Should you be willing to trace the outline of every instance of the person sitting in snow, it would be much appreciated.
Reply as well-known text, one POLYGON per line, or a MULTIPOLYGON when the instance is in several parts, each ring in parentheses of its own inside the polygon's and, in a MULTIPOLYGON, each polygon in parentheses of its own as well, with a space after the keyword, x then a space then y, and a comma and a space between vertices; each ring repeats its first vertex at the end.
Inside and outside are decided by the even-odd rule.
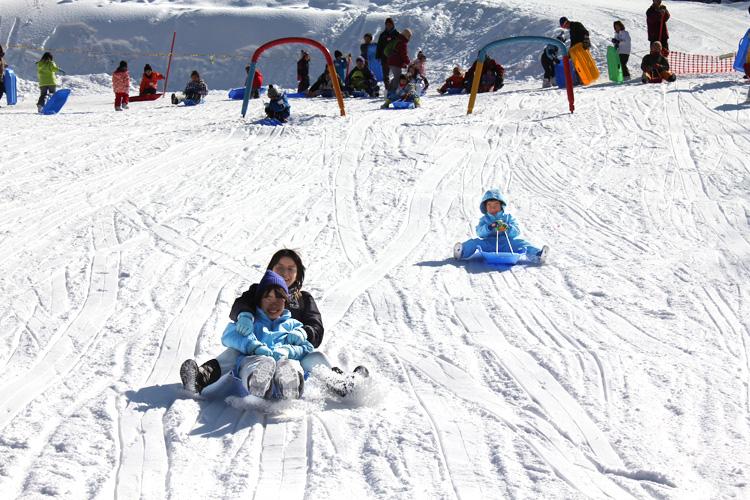
POLYGON ((478 93, 491 92, 495 90, 494 86, 496 81, 496 76, 492 68, 484 68, 484 72, 480 79, 480 82, 478 88, 478 93))
POLYGON ((416 59, 413 61, 413 65, 417 67, 421 76, 425 78, 425 71, 426 55, 419 49, 416 59))
POLYGON ((452 76, 446 79, 444 85, 438 89, 438 93, 445 94, 449 88, 459 89, 463 88, 464 80, 464 76, 459 66, 455 66, 453 70, 452 76))
POLYGON ((265 104, 265 112, 269 119, 276 119, 282 123, 286 123, 290 116, 290 110, 291 108, 286 97, 283 92, 279 92, 273 85, 269 85, 267 92, 267 95, 271 101, 265 104))
POLYGON ((357 57, 355 66, 346 78, 345 81, 345 87, 347 92, 351 93, 355 91, 363 91, 372 97, 377 97, 380 90, 373 72, 367 67, 365 59, 361 56, 357 57))
MULTIPOLYGON (((257 288, 255 299, 258 304, 252 322, 252 329, 245 334, 239 333, 236 322, 229 322, 222 336, 222 344, 236 352, 236 365, 240 380, 251 395, 262 398, 269 398, 273 392, 274 385, 279 396, 285 399, 298 399, 304 391, 304 372, 299 361, 306 355, 314 351, 312 344, 306 340, 306 333, 300 322, 292 318, 288 309, 289 293, 284 279, 277 273, 267 270, 257 288)), ((180 373, 185 388, 194 391, 198 374, 196 363, 189 359, 182 365, 180 373)))
MULTIPOLYGON (((320 96, 327 97, 333 97, 335 93, 333 80, 328 68, 326 65, 324 72, 320 75, 316 81, 306 92, 306 97, 316 97, 320 96)), ((338 78, 338 74, 336 74, 339 84, 339 88, 343 90, 344 86, 343 82, 338 78)))
MULTIPOLYGON (((253 80, 251 88, 251 93, 250 98, 254 99, 258 99, 260 96, 260 88, 262 87, 263 77, 259 70, 256 69, 254 72, 253 80)), ((249 78, 249 70, 251 65, 252 64, 248 63, 245 68, 249 78)), ((247 77, 244 84, 247 85, 247 77)))
POLYGON ((196 69, 191 72, 191 81, 187 84, 183 94, 171 94, 171 100, 172 104, 178 104, 187 99, 194 101, 196 105, 207 95, 208 91, 207 87, 204 81, 200 79, 200 75, 196 69))
POLYGON ((662 44, 657 41, 652 44, 650 53, 642 58, 641 68, 644 72, 641 79, 643 83, 647 83, 653 79, 660 78, 669 82, 674 82, 677 76, 669 71, 669 63, 666 57, 662 56, 662 44))
POLYGON ((408 77, 406 74, 402 73, 399 77, 397 85, 389 92, 388 97, 381 107, 383 109, 389 108, 390 103, 394 101, 398 101, 413 102, 415 107, 421 107, 419 96, 413 83, 410 82, 408 77))
POLYGON ((409 78, 409 81, 414 85, 418 95, 423 95, 427 90, 429 86, 429 82, 419 71, 418 67, 413 64, 408 66, 406 73, 409 78))
MULTIPOLYGON (((504 86, 504 75, 505 71, 504 68, 487 54, 486 53, 483 65, 483 72, 487 75, 487 69, 491 70, 494 76, 493 91, 496 91, 500 89, 504 86)), ((464 75, 464 87, 467 93, 470 93, 472 87, 474 75, 478 62, 476 59, 471 67, 464 75)))
POLYGON ((520 238, 520 230, 516 221, 510 214, 504 212, 507 202, 502 192, 496 188, 485 193, 480 203, 480 210, 483 214, 476 228, 477 238, 454 244, 454 258, 458 260, 472 256, 479 246, 484 252, 510 252, 512 247, 513 252, 518 253, 521 249, 526 248, 525 258, 530 262, 542 264, 546 262, 549 251, 549 246, 545 245, 540 249, 520 238))
POLYGON ((142 95, 156 94, 157 90, 158 80, 163 80, 164 76, 152 70, 151 66, 147 63, 144 67, 144 71, 142 77, 139 89, 139 95, 144 96, 142 95))
MULTIPOLYGON (((304 372, 309 372, 320 366, 330 369, 332 373, 326 378, 327 386, 343 397, 351 387, 355 374, 365 378, 370 374, 365 367, 358 367, 350 376, 343 376, 343 371, 332 365, 325 354, 317 349, 324 338, 324 328, 320 312, 312 295, 302 289, 306 269, 299 255, 293 250, 285 248, 275 252, 268 264, 267 269, 276 273, 283 278, 288 290, 288 309, 292 318, 300 322, 305 333, 304 337, 316 349, 299 360, 304 372)), ((184 387, 188 390, 199 394, 208 386, 215 383, 224 375, 235 369, 241 352, 228 347, 223 353, 199 366, 193 359, 186 360, 182 365, 181 374, 184 387)), ((252 335, 255 325, 256 308, 262 303, 257 299, 259 283, 254 283, 234 301, 229 316, 230 320, 235 323, 235 330, 244 336, 252 335)))

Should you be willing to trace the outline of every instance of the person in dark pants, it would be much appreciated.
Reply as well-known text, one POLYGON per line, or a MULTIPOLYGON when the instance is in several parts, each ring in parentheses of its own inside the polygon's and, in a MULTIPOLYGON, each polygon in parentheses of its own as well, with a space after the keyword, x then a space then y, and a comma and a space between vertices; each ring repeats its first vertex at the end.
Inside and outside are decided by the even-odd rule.
POLYGON ((383 77, 383 82, 386 89, 389 89, 390 79, 389 75, 390 69, 387 62, 389 56, 384 55, 384 51, 390 42, 398 38, 400 34, 398 30, 395 29, 395 24, 392 18, 388 17, 385 21, 385 30, 379 36, 376 51, 376 58, 380 63, 382 67, 383 77))
POLYGON ((301 53, 302 57, 297 64, 297 79, 299 83, 298 86, 298 92, 303 92, 307 90, 310 85, 309 72, 309 66, 310 56, 308 52, 302 49, 301 53))
POLYGON ((647 20, 647 25, 648 39, 651 46, 657 40, 661 43, 663 51, 668 52, 669 48, 668 43, 669 35, 666 23, 671 17, 666 7, 662 4, 662 0, 653 0, 653 2, 646 12, 647 20))

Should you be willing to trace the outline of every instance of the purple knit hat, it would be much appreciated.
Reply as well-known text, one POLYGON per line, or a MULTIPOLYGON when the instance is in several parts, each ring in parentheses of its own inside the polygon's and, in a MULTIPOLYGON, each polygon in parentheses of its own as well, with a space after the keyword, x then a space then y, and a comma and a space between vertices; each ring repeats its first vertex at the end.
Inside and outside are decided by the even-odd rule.
POLYGON ((284 279, 278 274, 270 270, 267 270, 264 275, 257 287, 255 298, 257 299, 261 297, 263 289, 272 286, 277 285, 281 287, 288 296, 288 289, 284 279))

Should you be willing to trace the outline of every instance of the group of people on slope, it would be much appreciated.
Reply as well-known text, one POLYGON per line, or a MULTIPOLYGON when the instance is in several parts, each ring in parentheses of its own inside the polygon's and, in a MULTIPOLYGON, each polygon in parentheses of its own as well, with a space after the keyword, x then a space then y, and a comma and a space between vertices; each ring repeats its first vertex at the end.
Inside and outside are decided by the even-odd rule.
POLYGON ((350 394, 358 379, 369 377, 369 371, 363 366, 359 366, 347 377, 339 367, 333 366, 327 356, 319 350, 324 334, 322 319, 315 301, 309 293, 302 290, 305 272, 300 256, 294 250, 282 249, 273 255, 260 282, 253 285, 234 301, 229 316, 231 320, 222 334, 222 343, 226 348, 220 355, 199 365, 192 359, 185 360, 179 370, 184 389, 198 394, 225 375, 234 372, 251 395, 267 399, 275 393, 279 398, 294 399, 301 397, 304 391, 305 373, 322 373, 327 387, 342 397, 350 394), (321 371, 312 371, 319 367, 321 371))
MULTIPOLYGON (((676 75, 670 72, 669 63, 666 57, 669 50, 668 40, 669 34, 666 24, 670 17, 667 7, 662 4, 662 0, 652 0, 652 4, 646 12, 648 38, 650 45, 650 52, 642 59, 641 66, 643 73, 641 78, 642 82, 657 81, 665 80, 671 82, 676 81, 676 75)), ((618 20, 613 23, 615 34, 611 40, 618 53, 624 78, 628 80, 631 76, 627 65, 631 51, 631 38, 622 21, 618 20)), ((570 48, 581 42, 584 50, 589 50, 591 45, 588 31, 582 23, 569 20, 563 16, 560 20, 560 25, 563 30, 569 30, 570 48)), ((543 87, 550 87, 555 74, 555 65, 560 64, 559 48, 554 44, 548 44, 541 55, 541 62, 544 69, 543 87)), ((555 37, 564 43, 565 39, 564 34, 559 34, 555 37)))
MULTIPOLYGON (((127 61, 121 60, 112 77, 113 90, 115 94, 115 101, 114 103, 115 111, 121 111, 128 108, 129 101, 130 79, 127 61)), ((201 78, 197 70, 193 70, 191 74, 190 80, 186 86, 185 91, 180 94, 171 94, 171 100, 172 104, 178 104, 187 99, 191 99, 195 104, 199 103, 201 99, 207 95, 208 91, 206 84, 201 78)), ((154 95, 157 93, 158 81, 165 78, 163 75, 153 70, 149 64, 145 64, 144 69, 139 88, 139 96, 154 95)))

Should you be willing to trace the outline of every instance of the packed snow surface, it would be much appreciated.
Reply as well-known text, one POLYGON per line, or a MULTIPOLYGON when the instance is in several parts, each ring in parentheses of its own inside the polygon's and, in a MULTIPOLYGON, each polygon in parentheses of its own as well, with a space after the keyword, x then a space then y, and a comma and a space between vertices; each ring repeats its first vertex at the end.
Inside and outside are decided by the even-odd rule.
MULTIPOLYGON (((674 84, 640 85, 638 63, 647 49, 644 0, 511 1, 209 1, 3 0, 0 40, 19 77, 19 104, 0 108, 0 484, 3 498, 436 499, 750 499, 750 161, 748 84, 739 74, 681 75, 674 84), (182 390, 178 366, 189 357, 202 363, 223 351, 220 340, 233 299, 260 278, 271 255, 282 246, 299 250, 307 267, 305 287, 317 300, 327 330, 322 348, 345 371, 364 363, 373 375, 353 399, 332 397, 313 375, 299 401, 265 401, 246 396, 228 376, 197 398, 182 390), (283 127, 261 126, 263 99, 251 102, 246 118, 226 92, 244 81, 244 65, 258 45, 283 36, 305 36, 356 54, 363 32, 379 33, 386 16, 415 31, 409 50, 425 49, 431 86, 419 110, 381 110, 377 99, 346 99, 343 117, 334 99, 292 99, 292 120, 283 127), (563 15, 588 26, 603 77, 593 85, 575 88, 575 112, 570 114, 563 89, 541 89, 540 45, 514 45, 490 54, 509 68, 503 90, 478 96, 473 114, 467 116, 468 95, 441 96, 433 92, 455 63, 466 68, 482 45, 512 35, 550 35, 563 15), (175 53, 241 55, 237 58, 174 57, 168 90, 182 90, 193 67, 201 71, 211 90, 204 105, 188 108, 161 99, 114 112, 110 76, 120 58, 130 61, 134 94, 145 62, 164 73, 167 58, 55 52, 55 60, 69 75, 57 78, 72 95, 58 116, 36 114, 36 47, 92 51, 166 53, 176 30, 175 53), (452 244, 473 237, 483 192, 502 189, 527 241, 552 247, 547 265, 498 268, 452 259, 452 244), (630 83, 610 84, 602 61, 616 19, 622 19, 634 39, 630 83)), ((688 53, 717 55, 734 51, 750 23, 746 4, 666 3, 670 10, 670 47, 688 53)), ((299 44, 271 50, 258 62, 267 82, 293 89, 299 44)), ((310 73, 315 78, 323 64, 319 51, 310 73)))

